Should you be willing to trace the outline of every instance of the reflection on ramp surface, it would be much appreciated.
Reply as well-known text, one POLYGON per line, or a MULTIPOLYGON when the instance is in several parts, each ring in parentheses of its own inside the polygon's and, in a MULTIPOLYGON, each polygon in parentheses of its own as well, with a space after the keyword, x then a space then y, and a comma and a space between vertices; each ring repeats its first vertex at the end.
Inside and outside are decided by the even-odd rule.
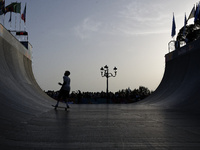
MULTIPOLYGON (((0 26, 0 95, 0 148, 4 149, 89 149, 168 149, 172 148, 200 149, 200 130, 199 128, 200 124, 199 111, 193 112, 185 109, 179 110, 171 106, 195 108, 199 106, 198 97, 200 96, 198 91, 199 87, 199 69, 200 61, 198 58, 200 55, 198 49, 193 47, 193 50, 178 57, 166 62, 165 74, 158 88, 152 96, 143 102, 143 104, 119 105, 72 105, 72 107, 68 112, 60 110, 55 111, 51 106, 54 101, 50 98, 41 90, 36 81, 33 74, 32 69, 31 51, 27 49, 1 25, 0 26), (161 107, 156 107, 147 104, 153 104, 159 106, 169 106, 168 109, 161 107)), ((194 46, 198 41, 192 43, 194 46)))

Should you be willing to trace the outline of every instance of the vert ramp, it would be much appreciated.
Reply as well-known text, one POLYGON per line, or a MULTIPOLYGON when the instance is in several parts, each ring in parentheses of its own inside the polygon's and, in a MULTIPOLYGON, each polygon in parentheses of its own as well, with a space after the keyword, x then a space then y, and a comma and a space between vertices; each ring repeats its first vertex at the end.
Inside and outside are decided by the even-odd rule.
POLYGON ((49 110, 49 107, 52 100, 41 90, 36 81, 33 74, 32 69, 31 52, 22 45, 9 31, 5 29, 3 25, 0 24, 0 83, 0 117, 1 121, 0 125, 1 131, 1 136, 3 136, 7 131, 11 129, 13 130, 13 125, 17 126, 21 123, 26 121, 37 115, 49 110))
POLYGON ((190 43, 189 43, 183 47, 180 48, 165 55, 166 62, 165 66, 165 70, 163 78, 160 84, 153 94, 142 102, 144 104, 149 104, 158 106, 178 108, 183 108, 198 109, 200 106, 200 39, 197 40, 190 43))
MULTIPOLYGON (((67 149, 143 149, 174 148, 173 146, 185 148, 187 145, 191 150, 191 145, 199 148, 199 134, 195 134, 199 129, 196 117, 199 118, 198 113, 194 118, 194 115, 185 119, 185 113, 181 114, 181 118, 179 112, 167 111, 148 107, 144 108, 143 105, 136 106, 130 105, 75 105, 70 113, 63 111, 53 111, 51 105, 54 101, 43 92, 38 85, 34 77, 32 70, 31 51, 28 50, 0 24, 0 115, 0 149, 67 149), (174 113, 177 117, 175 121, 174 117, 174 113), (182 124, 187 126, 176 126, 182 124), (192 122, 188 127, 188 122, 192 122)), ((174 58, 167 61, 166 66, 165 73, 160 85, 153 95, 144 101, 143 104, 161 106, 182 106, 199 107, 198 99, 199 95, 199 73, 200 61, 198 57, 200 53, 197 49, 175 58, 175 52, 169 54, 165 58, 173 54, 174 58)))

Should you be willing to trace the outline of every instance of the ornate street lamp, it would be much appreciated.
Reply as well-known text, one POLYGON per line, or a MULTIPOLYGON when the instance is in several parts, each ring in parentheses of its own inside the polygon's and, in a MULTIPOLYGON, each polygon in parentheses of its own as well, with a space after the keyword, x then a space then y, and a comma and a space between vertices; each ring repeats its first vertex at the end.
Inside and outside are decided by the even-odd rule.
POLYGON ((111 77, 115 77, 117 74, 117 68, 115 67, 113 68, 114 72, 114 76, 112 73, 109 73, 109 68, 106 64, 103 68, 102 66, 100 70, 101 70, 101 75, 102 77, 106 77, 107 79, 107 86, 106 90, 107 98, 107 104, 108 102, 108 78, 111 77))

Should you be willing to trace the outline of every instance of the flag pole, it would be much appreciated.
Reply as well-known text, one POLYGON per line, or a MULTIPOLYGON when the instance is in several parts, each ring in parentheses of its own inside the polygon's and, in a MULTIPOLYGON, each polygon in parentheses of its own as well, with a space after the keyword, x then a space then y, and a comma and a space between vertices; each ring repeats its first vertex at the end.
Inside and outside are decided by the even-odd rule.
POLYGON ((26 21, 24 24, 24 31, 26 31, 26 21))
POLYGON ((20 14, 20 19, 19 30, 21 30, 21 16, 20 14))
POLYGON ((5 14, 3 16, 3 26, 4 26, 5 14))
POLYGON ((24 11, 23 14, 24 26, 24 31, 26 31, 26 7, 27 3, 25 3, 24 11))
POLYGON ((15 29, 16 31, 16 26, 17 20, 17 16, 15 14, 15 29))
POLYGON ((12 30, 12 23, 11 25, 12 21, 12 18, 11 20, 12 14, 12 12, 10 12, 10 20, 9 18, 10 26, 10 30, 12 30))
POLYGON ((1 16, 1 20, 4 27, 4 14, 2 18, 1 16))

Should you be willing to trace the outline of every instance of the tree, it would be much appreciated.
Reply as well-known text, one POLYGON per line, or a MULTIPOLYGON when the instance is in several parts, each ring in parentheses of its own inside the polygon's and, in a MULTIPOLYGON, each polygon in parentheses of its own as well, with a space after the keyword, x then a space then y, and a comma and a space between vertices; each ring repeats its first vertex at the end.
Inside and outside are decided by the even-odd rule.
POLYGON ((143 86, 139 86, 139 92, 138 90, 140 98, 143 99, 150 95, 151 93, 149 89, 143 86))

